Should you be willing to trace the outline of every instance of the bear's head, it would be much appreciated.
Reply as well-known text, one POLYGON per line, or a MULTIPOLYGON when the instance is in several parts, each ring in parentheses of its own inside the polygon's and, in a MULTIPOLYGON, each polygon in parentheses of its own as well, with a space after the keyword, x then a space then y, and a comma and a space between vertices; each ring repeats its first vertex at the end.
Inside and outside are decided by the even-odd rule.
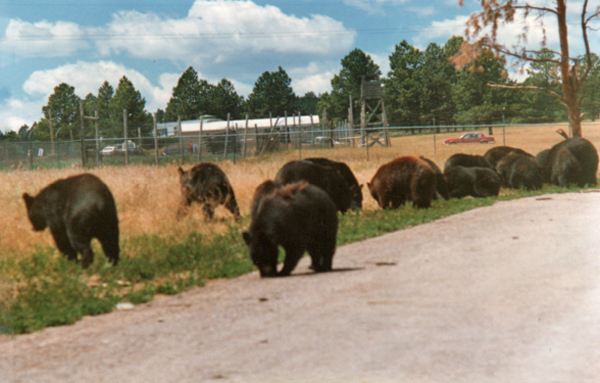
POLYGON ((272 277, 277 275, 278 248, 264 233, 260 232, 256 236, 248 232, 243 232, 243 238, 247 245, 250 251, 250 256, 253 262, 260 272, 261 277, 272 277))
POLYGON ((36 199, 25 192, 22 196, 25 202, 28 214, 29 219, 33 226, 35 231, 42 231, 47 227, 47 223, 43 211, 43 207, 36 203, 36 199))

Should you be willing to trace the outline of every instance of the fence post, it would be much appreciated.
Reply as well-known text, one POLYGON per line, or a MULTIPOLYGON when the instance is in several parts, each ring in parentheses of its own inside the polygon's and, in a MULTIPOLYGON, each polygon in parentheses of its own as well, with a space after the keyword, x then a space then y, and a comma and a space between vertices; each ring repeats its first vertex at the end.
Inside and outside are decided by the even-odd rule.
POLYGON ((82 169, 86 169, 85 148, 84 136, 85 132, 85 117, 83 104, 83 100, 79 99, 80 108, 81 130, 80 134, 81 148, 82 169))
POLYGON ((199 147, 198 158, 198 162, 201 162, 202 158, 202 153, 203 147, 202 143, 203 129, 203 116, 201 116, 200 119, 200 123, 199 142, 199 147))
POLYGON ((228 111, 227 117, 227 121, 225 135, 223 160, 226 160, 228 152, 227 148, 228 144, 229 133, 230 123, 230 114, 228 111))
POLYGON ((245 158, 246 154, 247 136, 247 132, 249 127, 248 124, 248 114, 246 114, 245 121, 245 127, 244 131, 243 140, 242 157, 245 158))
POLYGON ((95 133, 96 153, 96 166, 100 166, 100 158, 99 137, 99 113, 96 109, 94 114, 95 120, 95 133))
POLYGON ((153 115, 153 131, 154 145, 155 165, 158 165, 158 147, 157 128, 157 122, 156 111, 153 115))
POLYGON ((53 157, 56 154, 55 149, 54 136, 53 131, 52 116, 52 112, 50 108, 49 113, 49 126, 50 130, 51 148, 53 157))
POLYGON ((127 144, 128 136, 127 115, 127 110, 123 108, 123 117, 124 135, 124 139, 125 159, 126 165, 129 165, 129 161, 128 142, 127 144))
POLYGON ((29 139, 29 149, 28 153, 29 159, 29 164, 30 170, 33 170, 33 155, 32 142, 30 138, 29 139))
POLYGON ((181 164, 185 163, 184 162, 184 157, 182 135, 181 118, 182 117, 178 115, 177 130, 178 130, 179 138, 179 148, 180 152, 181 164))

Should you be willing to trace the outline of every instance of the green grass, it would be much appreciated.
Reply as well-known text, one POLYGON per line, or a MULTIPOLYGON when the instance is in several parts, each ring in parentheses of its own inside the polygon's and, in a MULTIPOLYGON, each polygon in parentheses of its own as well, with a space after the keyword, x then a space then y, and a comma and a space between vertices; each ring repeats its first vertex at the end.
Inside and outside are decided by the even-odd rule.
MULTIPOLYGON (((96 260, 88 270, 82 270, 78 264, 68 261, 52 247, 37 248, 32 254, 15 257, 6 257, 0 261, 0 285, 14 286, 6 298, 0 295, 0 334, 28 333, 52 326, 72 323, 87 315, 97 315, 111 311, 119 301, 127 301, 135 304, 151 301, 156 294, 176 294, 196 286, 202 286, 210 279, 231 278, 247 273, 255 269, 249 258, 247 249, 240 233, 249 226, 249 217, 244 217, 239 224, 231 227, 226 233, 207 237, 194 233, 182 241, 154 236, 145 236, 121 241, 121 261, 115 268, 109 264, 99 248, 95 248, 96 260)), ((349 213, 341 216, 338 234, 338 245, 354 242, 424 223, 472 209, 490 205, 497 201, 527 197, 541 194, 578 191, 578 188, 564 189, 546 185, 543 190, 535 192, 511 191, 500 197, 477 199, 468 198, 445 201, 435 201, 430 209, 416 209, 409 205, 393 211, 378 210, 349 213)))

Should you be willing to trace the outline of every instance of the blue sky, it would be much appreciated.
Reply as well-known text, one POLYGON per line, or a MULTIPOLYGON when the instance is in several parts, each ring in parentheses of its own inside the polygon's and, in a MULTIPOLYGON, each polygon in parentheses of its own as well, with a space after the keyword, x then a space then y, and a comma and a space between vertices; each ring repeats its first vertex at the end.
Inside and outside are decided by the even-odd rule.
POLYGON ((116 90, 120 78, 125 74, 146 99, 146 110, 153 112, 160 108, 164 110, 179 77, 187 67, 193 66, 201 78, 216 84, 222 77, 231 80, 240 94, 247 95, 262 72, 276 70, 280 66, 291 76, 293 90, 301 96, 310 90, 318 94, 330 90, 330 79, 341 70, 340 60, 356 47, 372 56, 385 75, 389 68, 388 56, 403 39, 422 49, 432 42, 443 44, 454 35, 463 35, 465 19, 478 8, 475 0, 467 0, 465 7, 458 7, 458 0, 274 0, 269 1, 209 0, 0 0, 0 131, 16 130, 23 124, 30 125, 41 118, 41 109, 57 84, 65 82, 75 87, 76 94, 83 98, 89 93, 97 94, 98 89, 106 79, 116 90))

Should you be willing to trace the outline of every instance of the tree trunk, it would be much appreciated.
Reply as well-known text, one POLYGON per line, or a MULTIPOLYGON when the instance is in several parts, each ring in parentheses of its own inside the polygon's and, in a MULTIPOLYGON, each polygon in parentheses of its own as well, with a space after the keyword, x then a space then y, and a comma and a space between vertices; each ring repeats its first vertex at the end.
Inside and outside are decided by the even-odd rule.
POLYGON ((561 53, 561 59, 560 66, 562 82, 563 99, 567 109, 571 126, 572 136, 576 136, 581 137, 581 116, 579 110, 579 104, 577 94, 576 79, 571 69, 569 56, 568 33, 567 20, 566 22, 567 12, 565 0, 557 0, 557 13, 561 53))

